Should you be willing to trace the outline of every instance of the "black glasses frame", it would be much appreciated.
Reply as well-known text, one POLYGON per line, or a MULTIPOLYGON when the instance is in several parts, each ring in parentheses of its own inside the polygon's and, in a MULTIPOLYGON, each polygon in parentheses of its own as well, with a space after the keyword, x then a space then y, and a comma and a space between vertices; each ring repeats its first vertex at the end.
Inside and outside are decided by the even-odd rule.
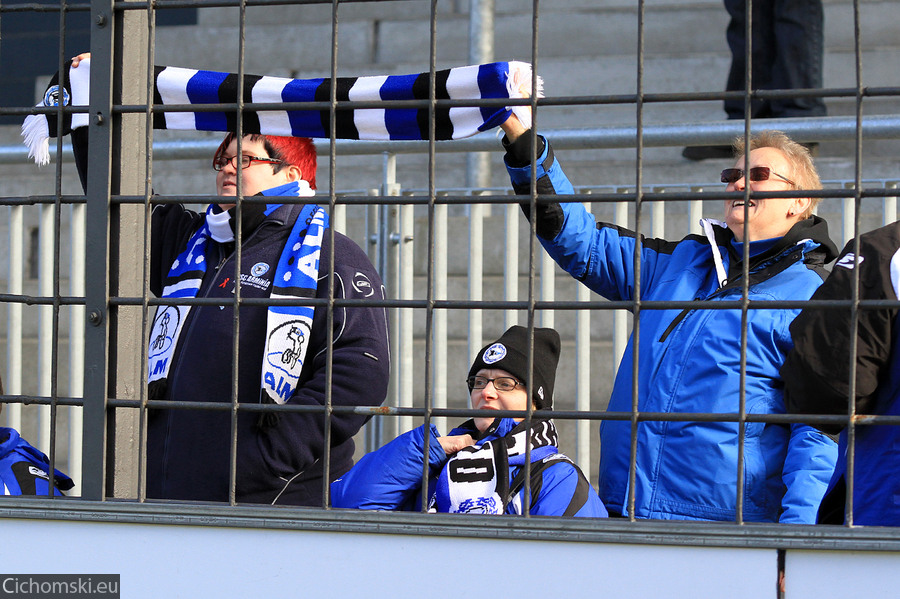
POLYGON ((486 377, 476 376, 471 376, 466 379, 466 382, 470 391, 476 389, 481 389, 486 387, 488 383, 493 383, 495 388, 499 391, 506 392, 512 391, 519 386, 524 386, 524 384, 513 377, 498 377, 491 379, 486 377), (515 383, 510 386, 502 381, 512 381, 515 383), (483 381, 483 384, 479 385, 475 383, 483 381))
MULTIPOLYGON (((284 164, 284 160, 266 157, 262 157, 246 155, 241 155, 241 169, 247 169, 254 162, 277 164, 284 164)), ((218 156, 213 159, 212 166, 214 170, 221 171, 229 162, 233 167, 237 168, 236 155, 228 159, 221 156, 218 156)))

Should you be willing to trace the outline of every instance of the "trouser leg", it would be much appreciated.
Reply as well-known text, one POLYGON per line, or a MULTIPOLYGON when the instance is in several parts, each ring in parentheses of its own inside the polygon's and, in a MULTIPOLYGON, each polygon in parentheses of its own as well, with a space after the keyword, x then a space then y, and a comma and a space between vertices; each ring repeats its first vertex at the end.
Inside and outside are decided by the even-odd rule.
MULTIPOLYGON (((823 87, 823 38, 824 14, 821 0, 774 0, 774 33, 776 52, 772 67, 770 89, 819 89, 823 87)), ((795 97, 770 101, 772 117, 801 117, 824 116, 827 110, 821 97, 810 98, 795 97)))
MULTIPOLYGON (((773 67, 777 59, 777 48, 774 23, 774 4, 776 0, 753 0, 751 25, 752 33, 752 60, 751 89, 771 89, 773 78, 773 67)), ((726 91, 744 91, 747 73, 746 41, 747 37, 746 0, 723 0, 730 19, 726 32, 726 38, 733 58, 726 85, 726 91)), ((744 99, 725 100, 724 107, 728 118, 734 119, 744 118, 744 99)), ((771 107, 768 101, 754 99, 751 103, 751 117, 762 118, 771 116, 771 107)))

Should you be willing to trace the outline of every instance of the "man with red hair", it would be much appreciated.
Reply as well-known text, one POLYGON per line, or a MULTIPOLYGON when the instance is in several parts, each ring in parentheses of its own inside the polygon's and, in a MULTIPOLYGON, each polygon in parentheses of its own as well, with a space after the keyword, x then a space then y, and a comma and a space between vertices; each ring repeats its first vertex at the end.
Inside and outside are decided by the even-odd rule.
MULTIPOLYGON (((363 251, 351 239, 330 229, 327 211, 310 201, 296 200, 316 195, 316 151, 311 139, 228 133, 212 158, 219 201, 200 215, 177 204, 157 204, 152 213, 150 270, 150 291, 164 299, 212 299, 214 304, 168 302, 157 306, 148 343, 148 398, 180 404, 170 409, 151 404, 148 417, 147 498, 230 502, 233 484, 235 502, 322 506, 325 486, 347 472, 353 464, 353 437, 370 417, 338 410, 330 413, 326 406, 379 406, 386 395, 390 368, 387 316, 384 308, 370 305, 336 306, 333 300, 385 299, 382 280, 363 251), (279 406, 321 408, 307 411, 283 409, 279 406), (270 404, 269 408, 247 408, 253 404, 270 404), (327 476, 322 464, 331 463, 327 476)), ((81 182, 86 186, 86 139, 72 135, 81 182)), ((73 57, 73 69, 90 54, 73 57)))
POLYGON ((384 307, 334 305, 330 299, 384 299, 382 280, 363 251, 350 239, 329 229, 327 211, 312 203, 282 203, 282 198, 306 198, 315 195, 316 153, 311 140, 303 138, 227 134, 212 161, 220 201, 199 215, 178 204, 157 205, 152 214, 150 290, 161 298, 207 298, 219 300, 217 304, 159 305, 149 339, 149 397, 183 403, 233 404, 239 407, 234 421, 231 409, 151 409, 148 420, 147 498, 228 501, 232 482, 231 457, 234 450, 234 489, 236 502, 322 506, 323 485, 343 475, 352 465, 353 439, 368 417, 344 412, 333 412, 327 420, 325 411, 278 411, 279 405, 325 407, 329 397, 332 406, 378 406, 386 395, 389 373, 387 320, 384 307), (327 439, 330 443, 330 473, 322 472, 327 439), (245 405, 262 403, 276 408, 245 410, 245 405), (239 292, 242 302, 236 319, 234 295, 239 292), (249 302, 268 299, 289 300, 274 304, 249 302), (329 347, 329 328, 334 334, 329 347))

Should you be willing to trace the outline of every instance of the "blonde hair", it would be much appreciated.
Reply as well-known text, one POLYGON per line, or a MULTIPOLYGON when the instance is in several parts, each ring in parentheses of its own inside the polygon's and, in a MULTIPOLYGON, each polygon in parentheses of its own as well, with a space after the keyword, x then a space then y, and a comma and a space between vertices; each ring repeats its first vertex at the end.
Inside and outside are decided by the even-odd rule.
MULTIPOLYGON (((807 190, 818 190, 823 188, 809 149, 801 144, 794 141, 783 132, 775 130, 766 130, 756 134, 751 135, 749 141, 749 151, 764 148, 773 148, 782 152, 787 159, 790 166, 791 172, 784 175, 796 183, 796 189, 807 190)), ((747 146, 742 135, 733 141, 733 149, 736 158, 744 155, 747 146)), ((822 198, 812 198, 807 210, 801 215, 801 219, 809 218, 822 198)))

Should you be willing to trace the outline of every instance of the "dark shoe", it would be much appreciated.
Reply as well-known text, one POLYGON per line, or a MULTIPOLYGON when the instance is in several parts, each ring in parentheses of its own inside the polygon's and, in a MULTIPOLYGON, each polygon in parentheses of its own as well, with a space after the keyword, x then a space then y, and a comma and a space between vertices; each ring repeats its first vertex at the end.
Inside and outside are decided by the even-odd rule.
POLYGON ((693 146, 685 147, 682 152, 682 156, 687 159, 694 161, 699 161, 709 159, 730 159, 734 157, 732 146, 720 145, 711 145, 709 146, 693 146))

